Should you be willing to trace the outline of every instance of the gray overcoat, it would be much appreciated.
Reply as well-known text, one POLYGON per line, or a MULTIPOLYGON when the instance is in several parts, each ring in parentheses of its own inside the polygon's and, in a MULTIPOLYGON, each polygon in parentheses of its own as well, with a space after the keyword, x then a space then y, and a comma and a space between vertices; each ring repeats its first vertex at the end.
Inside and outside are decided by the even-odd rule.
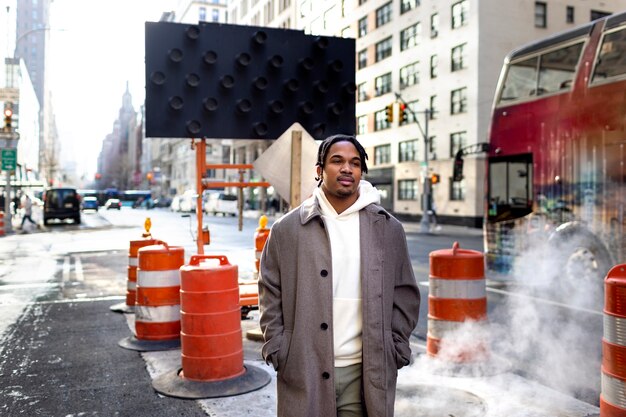
MULTIPOLYGON (((334 385, 333 314, 333 276, 330 243, 317 201, 311 197, 298 208, 285 215, 273 225, 261 257, 259 283, 260 323, 265 342, 262 349, 263 358, 277 370, 277 403, 278 417, 336 417, 336 405, 334 385)), ((408 339, 418 320, 420 296, 409 258, 405 234, 400 222, 378 205, 370 204, 359 212, 362 283, 363 328, 362 343, 363 394, 368 417, 393 417, 397 374, 397 370, 409 362, 411 351, 408 339)), ((355 235, 354 244, 360 244, 355 235)))

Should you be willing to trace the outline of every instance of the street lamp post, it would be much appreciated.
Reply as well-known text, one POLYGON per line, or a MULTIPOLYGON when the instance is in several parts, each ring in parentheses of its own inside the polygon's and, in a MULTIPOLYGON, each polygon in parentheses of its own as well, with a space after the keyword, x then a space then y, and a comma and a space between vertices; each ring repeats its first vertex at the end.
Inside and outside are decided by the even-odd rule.
POLYGON ((421 203, 422 209, 422 217, 420 223, 420 233, 428 233, 430 230, 430 222, 429 203, 431 199, 432 187, 431 179, 428 173, 429 166, 428 165, 429 160, 428 155, 429 137, 428 135, 429 121, 433 112, 428 108, 422 111, 414 111, 404 100, 399 93, 395 93, 396 99, 405 105, 405 111, 408 110, 419 129, 424 139, 424 161, 422 167, 422 174, 423 178, 422 187, 422 199, 421 203), (425 115, 424 127, 423 130, 416 115, 417 113, 425 115))

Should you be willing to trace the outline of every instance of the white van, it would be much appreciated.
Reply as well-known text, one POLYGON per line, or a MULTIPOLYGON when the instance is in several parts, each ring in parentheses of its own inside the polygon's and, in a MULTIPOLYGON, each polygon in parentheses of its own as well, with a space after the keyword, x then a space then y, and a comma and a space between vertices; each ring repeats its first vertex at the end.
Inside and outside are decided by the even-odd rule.
POLYGON ((195 212, 197 204, 197 197, 198 195, 195 190, 186 190, 179 198, 179 211, 184 212, 195 212))
POLYGON ((227 215, 236 216, 238 213, 238 201, 237 196, 233 195, 226 194, 222 192, 211 192, 213 193, 208 193, 204 209, 207 214, 211 214, 215 215, 219 213, 225 216, 227 215))

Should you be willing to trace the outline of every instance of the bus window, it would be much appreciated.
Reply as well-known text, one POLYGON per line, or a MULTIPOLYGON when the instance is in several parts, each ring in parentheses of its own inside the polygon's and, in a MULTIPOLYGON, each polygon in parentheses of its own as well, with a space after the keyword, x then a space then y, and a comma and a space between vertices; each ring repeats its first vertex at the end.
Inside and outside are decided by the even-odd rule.
POLYGON ((532 58, 510 64, 506 77, 502 93, 500 97, 500 102, 507 101, 512 101, 529 97, 536 88, 537 78, 537 66, 538 60, 537 56, 532 58))
POLYGON ((571 88, 575 75, 576 67, 580 57, 583 45, 582 42, 576 44, 543 54, 541 60, 539 74, 539 87, 537 95, 553 93, 562 90, 571 88))
POLYGON ((626 29, 623 29, 605 34, 594 71, 592 78, 592 82, 600 81, 607 78, 619 76, 626 74, 626 62, 623 58, 626 50, 624 46, 626 42, 626 29))

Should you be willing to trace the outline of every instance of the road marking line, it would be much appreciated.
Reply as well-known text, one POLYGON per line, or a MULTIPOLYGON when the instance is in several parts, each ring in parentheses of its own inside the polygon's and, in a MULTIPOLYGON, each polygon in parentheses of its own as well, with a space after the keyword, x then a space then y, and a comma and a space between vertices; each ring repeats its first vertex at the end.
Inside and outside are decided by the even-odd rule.
POLYGON ((62 281, 64 282, 69 281, 70 277, 70 272, 71 264, 70 256, 65 256, 64 259, 62 271, 62 281))
MULTIPOLYGON (((578 307, 546 299, 525 294, 516 293, 498 289, 487 287, 486 291, 496 293, 513 297, 532 300, 536 302, 573 310, 583 312, 590 314, 602 316, 603 312, 601 311, 578 307)), ((420 281, 419 284, 420 285, 428 287, 430 282, 426 281, 420 281)))
POLYGON ((112 300, 110 301, 125 300, 127 296, 104 296, 102 297, 85 298, 75 299, 51 300, 46 301, 30 302, 22 302, 8 303, 0 304, 0 308, 11 306, 38 305, 61 304, 92 302, 105 301, 112 300))
POLYGON ((80 256, 74 256, 74 267, 76 278, 79 281, 84 281, 84 277, 82 263, 80 256))

